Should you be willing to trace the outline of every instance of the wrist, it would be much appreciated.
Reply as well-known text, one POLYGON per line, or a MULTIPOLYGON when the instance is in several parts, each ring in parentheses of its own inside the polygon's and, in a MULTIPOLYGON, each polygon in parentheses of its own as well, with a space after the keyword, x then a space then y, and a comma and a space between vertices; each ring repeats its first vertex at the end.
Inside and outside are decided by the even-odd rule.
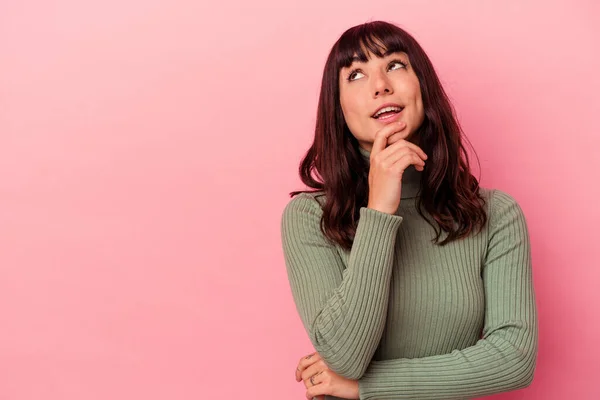
POLYGON ((381 206, 377 206, 368 204, 367 207, 367 208, 392 215, 396 214, 395 213, 395 211, 392 211, 386 208, 381 206))

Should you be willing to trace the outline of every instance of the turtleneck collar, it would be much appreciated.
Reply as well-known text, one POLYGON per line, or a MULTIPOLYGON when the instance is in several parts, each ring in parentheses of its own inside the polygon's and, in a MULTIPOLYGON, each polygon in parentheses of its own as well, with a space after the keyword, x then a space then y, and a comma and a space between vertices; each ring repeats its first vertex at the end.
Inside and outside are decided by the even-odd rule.
MULTIPOLYGON (((414 165, 410 165, 404 172, 402 176, 402 180, 401 199, 414 198, 418 197, 418 192, 420 188, 421 183, 420 183, 422 172, 415 169, 414 165)), ((370 151, 367 150, 359 146, 359 150, 368 165, 370 164, 370 151)))

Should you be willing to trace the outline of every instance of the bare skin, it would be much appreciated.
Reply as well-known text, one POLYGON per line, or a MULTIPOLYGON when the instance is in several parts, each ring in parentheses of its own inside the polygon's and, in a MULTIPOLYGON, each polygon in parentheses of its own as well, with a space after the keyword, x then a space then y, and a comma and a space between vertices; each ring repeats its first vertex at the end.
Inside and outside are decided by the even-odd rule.
POLYGON ((354 61, 348 68, 343 68, 340 72, 340 103, 346 124, 361 146, 371 152, 369 179, 369 192, 368 207, 385 213, 394 214, 399 207, 401 196, 401 181, 404 170, 411 164, 419 171, 423 170, 427 156, 414 142, 418 142, 412 137, 424 120, 424 112, 419 81, 406 53, 396 52, 380 58, 371 53, 367 62, 354 61), (373 117, 375 113, 381 106, 389 103, 398 104, 402 109, 393 122, 389 122, 385 119, 373 117))
POLYGON ((398 116, 398 121, 405 122, 407 133, 404 137, 410 139, 424 121, 424 109, 419 80, 410 62, 408 55, 403 52, 395 52, 381 58, 367 51, 368 61, 364 63, 356 60, 347 68, 341 68, 339 76, 340 104, 347 126, 361 147, 370 151, 375 139, 375 134, 387 123, 382 119, 374 118, 373 115, 383 104, 394 103, 404 108, 398 116))
POLYGON ((325 363, 317 351, 305 357, 301 358, 298 364, 295 375, 298 382, 303 381, 307 390, 305 395, 308 400, 315 398, 318 400, 324 400, 324 396, 327 395, 348 399, 359 399, 359 390, 358 381, 345 378, 332 371, 325 363))
POLYGON ((392 123, 377 131, 370 156, 369 185, 369 197, 367 207, 394 215, 399 206, 401 197, 401 185, 403 172, 410 165, 414 165, 417 170, 422 171, 425 166, 425 161, 428 157, 420 147, 406 140, 402 136, 408 134, 403 123, 392 123), (400 130, 400 137, 392 144, 388 146, 388 138, 398 132, 400 130))

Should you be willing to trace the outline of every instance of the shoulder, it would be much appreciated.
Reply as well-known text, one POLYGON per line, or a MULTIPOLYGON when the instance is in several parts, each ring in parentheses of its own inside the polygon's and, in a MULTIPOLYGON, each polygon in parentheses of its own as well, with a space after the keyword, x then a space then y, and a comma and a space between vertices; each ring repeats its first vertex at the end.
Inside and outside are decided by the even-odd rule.
POLYGON ((317 192, 303 192, 293 197, 284 207, 281 217, 281 226, 282 232, 299 231, 303 231, 307 234, 316 233, 320 228, 320 222, 323 212, 322 207, 324 203, 324 196, 322 191, 317 192))
POLYGON ((300 193, 289 200, 283 210, 283 218, 298 214, 307 213, 322 215, 322 207, 324 203, 324 193, 320 191, 318 192, 306 192, 300 193))
POLYGON ((513 224, 521 225, 524 229, 526 224, 524 212, 520 205, 514 196, 507 192, 496 188, 480 188, 480 192, 486 201, 490 227, 497 228, 500 226, 508 224, 513 224))
POLYGON ((499 211, 504 208, 520 208, 519 204, 514 196, 505 191, 495 188, 488 188, 479 186, 479 192, 486 202, 488 211, 490 215, 495 213, 499 211))
POLYGON ((335 245, 324 234, 321 228, 321 224, 323 213, 324 196, 323 192, 303 192, 293 197, 285 206, 281 216, 280 228, 281 238, 283 244, 284 250, 288 251, 299 246, 308 246, 312 248, 329 248, 335 245))

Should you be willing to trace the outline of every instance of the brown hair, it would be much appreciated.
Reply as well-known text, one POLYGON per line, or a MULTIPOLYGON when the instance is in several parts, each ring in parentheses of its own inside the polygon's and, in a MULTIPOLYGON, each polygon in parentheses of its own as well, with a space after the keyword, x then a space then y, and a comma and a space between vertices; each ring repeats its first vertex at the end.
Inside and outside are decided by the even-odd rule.
POLYGON ((299 171, 302 182, 309 187, 318 190, 290 192, 291 198, 299 193, 324 191, 326 201, 322 208, 321 230, 327 238, 347 250, 351 249, 358 222, 360 208, 368 204, 368 166, 359 151, 358 144, 345 122, 340 103, 339 75, 341 68, 350 66, 355 54, 364 62, 368 61, 364 48, 379 57, 383 57, 384 51, 405 52, 419 80, 424 110, 424 121, 412 137, 418 137, 418 144, 429 157, 428 167, 421 174, 421 192, 417 202, 418 213, 436 230, 435 244, 443 245, 469 235, 479 223, 481 229, 486 223, 485 200, 479 193, 479 182, 470 172, 469 158, 461 139, 463 133, 452 106, 426 53, 411 35, 397 26, 383 21, 373 21, 353 27, 344 32, 331 49, 324 68, 318 105, 314 141, 301 162, 299 171), (440 227, 435 226, 422 212, 423 207, 440 227), (440 244, 441 230, 449 234, 440 244), (314 171, 317 175, 317 180, 310 174, 314 171), (384 45, 382 50, 377 42, 384 45))

